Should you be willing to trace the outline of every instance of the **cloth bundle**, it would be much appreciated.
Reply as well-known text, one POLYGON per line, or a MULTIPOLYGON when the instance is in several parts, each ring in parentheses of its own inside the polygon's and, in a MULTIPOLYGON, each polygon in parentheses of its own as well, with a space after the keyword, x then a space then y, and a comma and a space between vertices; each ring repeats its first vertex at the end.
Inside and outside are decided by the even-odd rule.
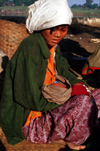
POLYGON ((100 44, 95 50, 93 54, 89 56, 82 70, 82 74, 85 75, 91 74, 96 70, 100 70, 100 44))
POLYGON ((70 84, 68 80, 65 78, 61 76, 57 75, 55 76, 57 81, 60 82, 65 85, 65 88, 61 87, 58 87, 52 84, 48 85, 46 85, 44 84, 41 88, 42 93, 45 99, 46 98, 49 102, 53 102, 57 104, 62 104, 66 102, 71 96, 72 89, 70 84))
POLYGON ((34 31, 38 31, 46 29, 60 25, 65 24, 66 24, 70 25, 72 21, 72 18, 73 16, 69 6, 68 7, 68 3, 67 0, 39 0, 37 1, 28 7, 29 8, 28 17, 26 21, 26 27, 30 33, 33 33, 34 31))

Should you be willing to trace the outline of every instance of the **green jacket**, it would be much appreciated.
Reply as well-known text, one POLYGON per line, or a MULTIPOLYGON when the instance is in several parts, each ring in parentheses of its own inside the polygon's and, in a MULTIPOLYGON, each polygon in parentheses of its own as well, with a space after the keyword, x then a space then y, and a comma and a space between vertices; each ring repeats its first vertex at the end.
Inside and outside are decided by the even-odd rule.
MULTIPOLYGON (((30 110, 40 111, 45 112, 53 109, 58 107, 60 105, 54 104, 56 103, 51 103, 46 100, 41 93, 41 86, 43 85, 46 72, 47 62, 48 57, 49 58, 50 54, 49 50, 45 41, 41 34, 37 32, 31 35, 22 41, 17 50, 12 58, 8 63, 6 70, 4 83, 2 97, 0 105, 0 125, 2 128, 8 140, 8 143, 14 145, 18 143, 24 139, 24 137, 22 131, 22 127, 24 124, 30 112, 30 110)), ((56 59, 56 67, 59 75, 61 75, 65 77, 69 80, 72 85, 79 81, 69 70, 69 66, 67 61, 63 56, 62 58, 61 53, 58 46, 56 49, 55 61, 56 59)))

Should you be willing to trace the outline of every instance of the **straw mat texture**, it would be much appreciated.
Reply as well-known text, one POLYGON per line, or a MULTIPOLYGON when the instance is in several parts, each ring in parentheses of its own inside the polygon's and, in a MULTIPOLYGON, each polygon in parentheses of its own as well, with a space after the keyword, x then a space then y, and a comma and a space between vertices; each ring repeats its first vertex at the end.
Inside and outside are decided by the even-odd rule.
POLYGON ((25 24, 20 24, 13 22, 5 20, 1 20, 0 18, 0 48, 9 58, 10 60, 12 56, 16 50, 18 46, 23 39, 29 35, 29 34, 26 29, 25 24))

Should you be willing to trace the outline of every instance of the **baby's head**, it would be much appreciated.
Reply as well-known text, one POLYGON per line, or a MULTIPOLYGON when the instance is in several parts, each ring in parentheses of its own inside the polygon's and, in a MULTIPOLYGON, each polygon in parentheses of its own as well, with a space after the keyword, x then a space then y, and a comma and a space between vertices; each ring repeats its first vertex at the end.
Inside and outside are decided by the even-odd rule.
POLYGON ((37 1, 28 7, 29 8, 29 12, 28 17, 26 21, 26 27, 30 33, 33 33, 35 31, 39 31, 47 29, 53 29, 58 26, 63 25, 70 25, 72 21, 72 17, 73 17, 70 7, 69 8, 67 0, 39 0, 37 1))

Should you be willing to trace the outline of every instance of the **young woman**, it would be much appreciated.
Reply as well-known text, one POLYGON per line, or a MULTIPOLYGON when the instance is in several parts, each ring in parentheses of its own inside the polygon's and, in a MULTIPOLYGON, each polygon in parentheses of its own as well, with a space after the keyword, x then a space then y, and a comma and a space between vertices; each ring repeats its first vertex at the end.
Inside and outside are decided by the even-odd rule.
POLYGON ((58 44, 63 38, 67 33, 68 27, 71 23, 72 19, 72 13, 70 9, 66 0, 39 0, 32 4, 29 8, 29 15, 26 22, 26 26, 29 31, 31 35, 22 41, 13 57, 9 62, 6 69, 4 85, 3 89, 2 98, 0 106, 0 124, 7 138, 9 143, 13 145, 20 142, 25 138, 35 143, 50 143, 54 141, 66 144, 72 149, 80 150, 85 148, 87 146, 81 145, 86 141, 97 122, 97 118, 99 117, 100 102, 99 104, 100 96, 100 90, 98 89, 92 92, 89 92, 85 85, 86 85, 83 81, 79 80, 70 72, 68 63, 66 59, 62 56, 58 44), (43 92, 49 88, 50 95, 45 96, 43 92), (58 77, 63 78, 66 84, 60 82, 58 77), (63 93, 68 94, 63 96, 63 93), (67 89, 67 83, 69 87, 67 89), (68 92, 69 88, 71 90, 68 92))

